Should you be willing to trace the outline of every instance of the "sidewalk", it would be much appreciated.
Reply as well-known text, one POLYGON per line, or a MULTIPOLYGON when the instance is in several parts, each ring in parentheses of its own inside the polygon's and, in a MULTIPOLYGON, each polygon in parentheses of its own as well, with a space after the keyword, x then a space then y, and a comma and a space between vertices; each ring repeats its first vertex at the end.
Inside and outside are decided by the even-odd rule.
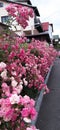
POLYGON ((36 124, 37 128, 41 130, 60 130, 60 59, 58 58, 57 58, 52 69, 48 82, 48 85, 47 83, 49 90, 50 88, 50 93, 45 95, 42 102, 40 110, 38 116, 36 124))

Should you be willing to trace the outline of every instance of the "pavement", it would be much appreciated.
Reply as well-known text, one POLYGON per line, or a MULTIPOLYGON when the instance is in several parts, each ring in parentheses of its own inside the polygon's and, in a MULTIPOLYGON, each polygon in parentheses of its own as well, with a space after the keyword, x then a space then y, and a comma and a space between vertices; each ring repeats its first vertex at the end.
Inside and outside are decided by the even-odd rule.
POLYGON ((50 89, 50 93, 45 95, 44 95, 42 103, 39 111, 37 119, 36 124, 37 129, 42 130, 60 130, 60 58, 56 58, 56 59, 53 66, 50 74, 49 79, 47 84, 49 89, 50 89))

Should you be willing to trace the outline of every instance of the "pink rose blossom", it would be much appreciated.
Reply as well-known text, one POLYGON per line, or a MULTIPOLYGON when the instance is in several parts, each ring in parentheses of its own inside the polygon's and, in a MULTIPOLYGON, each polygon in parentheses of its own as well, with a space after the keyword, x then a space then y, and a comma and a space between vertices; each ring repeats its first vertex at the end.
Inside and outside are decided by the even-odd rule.
POLYGON ((5 80, 7 80, 8 76, 7 78, 7 70, 5 68, 1 73, 1 77, 5 80))
POLYGON ((13 104, 18 104, 19 102, 19 96, 16 94, 12 94, 10 98, 10 103, 13 104))

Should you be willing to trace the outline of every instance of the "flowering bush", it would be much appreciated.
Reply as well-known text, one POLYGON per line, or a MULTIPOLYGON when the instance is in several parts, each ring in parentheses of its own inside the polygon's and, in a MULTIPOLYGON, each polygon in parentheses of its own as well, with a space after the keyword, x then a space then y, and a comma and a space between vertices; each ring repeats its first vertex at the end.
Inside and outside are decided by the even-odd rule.
MULTIPOLYGON (((52 64, 56 56, 56 50, 52 47, 46 46, 46 44, 45 42, 41 42, 37 40, 31 40, 33 41, 29 44, 26 43, 26 38, 18 38, 20 37, 15 38, 14 43, 13 40, 8 40, 3 37, 4 38, 0 39, 0 77, 0 120, 1 128, 4 129, 19 130, 19 128, 25 130, 33 130, 33 125, 32 127, 28 125, 31 123, 31 120, 34 120, 35 117, 37 112, 36 111, 34 107, 35 103, 35 101, 33 100, 41 89, 43 88, 47 89, 46 90, 47 93, 49 91, 47 87, 44 83, 44 80, 51 64, 52 64)), ((36 129, 34 126, 34 130, 36 129)))
MULTIPOLYGON (((3 129, 5 130, 5 129, 9 130, 7 129, 12 130, 25 130, 28 126, 29 128, 29 124, 31 123, 31 120, 35 119, 36 114, 37 114, 35 109, 34 107, 35 103, 34 100, 29 98, 30 97, 25 95, 23 98, 21 95, 14 94, 12 94, 4 98, 3 96, 0 100, 0 126, 1 130, 3 129)), ((2 86, 4 91, 7 91, 7 86, 4 82, 2 86)))
MULTIPOLYGON (((14 43, 11 42, 11 44, 8 43, 1 45, 0 54, 4 61, 6 65, 6 67, 1 73, 1 78, 3 78, 2 82, 4 81, 8 84, 10 85, 11 84, 12 93, 14 90, 14 93, 20 94, 20 92, 23 96, 26 94, 28 94, 30 96, 35 96, 30 94, 30 92, 34 92, 34 94, 38 92, 38 91, 42 89, 43 85, 45 88, 44 80, 46 76, 50 66, 53 62, 56 56, 56 54, 57 54, 55 49, 51 47, 47 47, 46 44, 47 43, 43 43, 39 41, 33 41, 29 44, 26 43, 26 38, 16 38, 14 43), (21 92, 23 88, 23 92, 21 93, 21 92), (51 53, 52 51, 52 55, 51 53)), ((2 60, 1 58, 0 63, 2 60)))
MULTIPOLYGON (((47 87, 44 83, 45 78, 49 70, 50 66, 53 62, 57 54, 56 50, 51 46, 47 46, 46 42, 40 42, 42 41, 32 39, 31 43, 29 44, 25 41, 27 41, 26 37, 15 37, 11 38, 10 35, 7 35, 7 38, 5 34, 1 37, 0 38, 0 125, 1 130, 37 130, 35 126, 31 126, 31 121, 35 119, 37 114, 36 110, 35 109, 35 102, 34 100, 38 93, 43 88, 47 91, 45 92, 49 92, 48 88, 47 87)), ((20 25, 25 28, 27 25, 27 20, 29 19, 28 15, 32 17, 31 11, 33 11, 29 9, 28 12, 26 8, 15 4, 14 7, 11 4, 8 8, 7 6, 7 10, 9 13, 11 15, 17 20, 18 24, 22 24, 20 25), (23 16, 25 17, 22 17, 23 16)))
MULTIPOLYGON (((31 40, 33 41, 29 44, 26 43, 26 38, 20 38, 18 37, 13 40, 10 39, 10 42, 8 38, 8 40, 3 36, 2 40, 1 38, 0 41, 0 119, 1 129, 9 129, 14 130, 14 129, 18 130, 20 126, 20 130, 22 126, 23 130, 27 129, 28 130, 32 129, 33 130, 33 127, 29 128, 29 125, 31 122, 35 117, 37 112, 36 111, 34 107, 35 103, 35 101, 31 98, 35 98, 39 91, 43 88, 47 89, 46 90, 46 92, 48 92, 48 88, 47 87, 44 83, 44 80, 51 64, 52 64, 55 58, 57 53, 55 49, 52 47, 46 46, 46 44, 45 42, 41 42, 37 40, 31 40), (28 125, 28 129, 27 127, 28 125)), ((36 129, 34 126, 34 130, 36 129)))
POLYGON ((26 28, 28 25, 29 17, 33 18, 32 17, 34 16, 33 9, 29 8, 28 7, 16 4, 9 4, 8 8, 7 6, 6 9, 10 17, 10 22, 9 20, 10 24, 11 24, 13 20, 13 25, 15 20, 15 25, 17 21, 17 23, 19 23, 17 24, 24 28, 26 28))

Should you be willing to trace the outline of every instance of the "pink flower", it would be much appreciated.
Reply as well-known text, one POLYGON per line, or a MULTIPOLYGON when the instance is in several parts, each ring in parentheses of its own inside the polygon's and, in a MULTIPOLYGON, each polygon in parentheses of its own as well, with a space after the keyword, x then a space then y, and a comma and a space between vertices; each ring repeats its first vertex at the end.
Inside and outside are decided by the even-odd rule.
POLYGON ((14 78, 14 77, 9 78, 11 79, 11 83, 12 87, 16 87, 18 83, 14 78))
POLYGON ((8 78, 7 75, 7 70, 5 68, 1 73, 1 77, 5 80, 9 79, 8 78))
POLYGON ((16 94, 12 94, 10 98, 8 99, 10 99, 10 103, 13 104, 18 104, 19 103, 19 99, 20 99, 18 95, 16 94))
POLYGON ((35 106, 35 102, 32 98, 30 101, 30 103, 31 107, 35 106))
POLYGON ((50 91, 48 87, 47 86, 46 84, 44 88, 45 88, 45 90, 44 94, 51 92, 50 91))
POLYGON ((9 120, 12 119, 6 116, 7 112, 11 110, 11 106, 10 103, 9 98, 5 99, 0 99, 0 115, 1 113, 0 117, 3 117, 4 121, 5 119, 9 120))
POLYGON ((6 64, 4 62, 0 62, 0 66, 3 70, 4 69, 6 68, 6 64))
POLYGON ((36 118, 37 114, 37 113, 34 107, 31 107, 30 110, 30 115, 32 120, 34 120, 36 118))
POLYGON ((4 81, 2 84, 2 89, 4 94, 5 93, 6 96, 9 96, 10 94, 10 88, 9 90, 10 85, 9 87, 4 81))
POLYGON ((13 113, 13 109, 9 109, 11 110, 6 111, 3 117, 4 121, 8 122, 9 121, 12 119, 13 113))
POLYGON ((20 94, 23 88, 23 85, 21 84, 19 84, 15 87, 13 87, 13 94, 16 93, 16 94, 20 94))
POLYGON ((21 112, 22 117, 28 117, 29 115, 29 108, 23 108, 21 112))
POLYGON ((14 17, 18 24, 19 24, 24 28, 26 28, 27 24, 28 26, 29 17, 31 17, 32 19, 33 15, 33 10, 28 8, 29 7, 25 7, 20 5, 14 4, 15 5, 11 4, 6 8, 6 9, 10 16, 13 16, 13 19, 14 17))
POLYGON ((30 97, 26 95, 23 97, 23 104, 25 105, 29 103, 30 103, 30 97))

